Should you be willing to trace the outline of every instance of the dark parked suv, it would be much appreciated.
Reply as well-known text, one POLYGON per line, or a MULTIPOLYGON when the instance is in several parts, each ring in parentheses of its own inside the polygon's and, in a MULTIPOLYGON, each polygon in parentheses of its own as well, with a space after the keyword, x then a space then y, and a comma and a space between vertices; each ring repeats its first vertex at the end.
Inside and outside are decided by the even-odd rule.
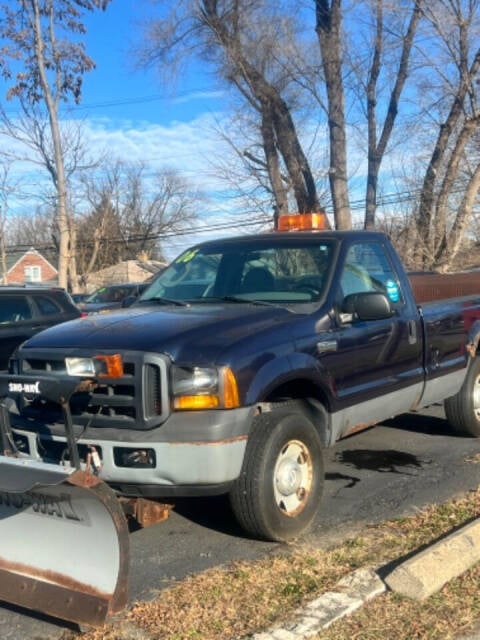
POLYGON ((28 338, 42 330, 65 321, 78 318, 82 315, 65 290, 60 288, 0 286, 0 369, 7 369, 8 359, 16 347, 28 338))

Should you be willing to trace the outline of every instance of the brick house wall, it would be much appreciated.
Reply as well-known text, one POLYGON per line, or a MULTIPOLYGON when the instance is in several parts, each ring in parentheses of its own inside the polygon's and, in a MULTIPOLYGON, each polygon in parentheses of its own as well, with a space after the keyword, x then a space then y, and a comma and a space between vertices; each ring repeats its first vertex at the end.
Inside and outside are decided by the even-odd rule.
POLYGON ((48 283, 56 284, 58 280, 58 271, 40 253, 33 249, 26 251, 7 271, 7 284, 22 284, 30 282, 33 284, 50 282, 48 283), (36 273, 31 275, 38 275, 40 279, 28 279, 28 273, 29 269, 36 273))

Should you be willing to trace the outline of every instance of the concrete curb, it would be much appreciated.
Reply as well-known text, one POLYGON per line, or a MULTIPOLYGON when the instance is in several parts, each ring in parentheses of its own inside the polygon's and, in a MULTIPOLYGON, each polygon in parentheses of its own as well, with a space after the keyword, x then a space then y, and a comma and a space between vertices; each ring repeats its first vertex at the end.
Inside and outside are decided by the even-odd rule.
POLYGON ((386 586, 373 569, 360 569, 340 580, 335 591, 327 592, 310 603, 304 608, 295 612, 292 621, 282 626, 275 626, 265 632, 252 635, 253 640, 298 640, 311 637, 337 620, 352 613, 365 603, 386 590, 386 586))
POLYGON ((397 567, 385 577, 385 582, 390 589, 404 596, 414 599, 423 600, 439 590, 450 580, 459 576, 465 572, 480 560, 480 520, 475 520, 410 558, 397 567))
MULTIPOLYGON (((449 580, 459 576, 480 561, 480 519, 476 519, 400 564, 382 580, 373 568, 360 569, 342 579, 336 586, 336 590, 324 594, 293 614, 291 621, 283 625, 273 626, 268 630, 251 636, 252 640, 302 640, 313 636, 329 626, 338 619, 351 614, 373 598, 385 592, 388 588, 400 594, 414 599, 423 600, 441 589, 449 580)), ((464 636, 465 640, 480 639, 479 631, 470 636, 464 636)))

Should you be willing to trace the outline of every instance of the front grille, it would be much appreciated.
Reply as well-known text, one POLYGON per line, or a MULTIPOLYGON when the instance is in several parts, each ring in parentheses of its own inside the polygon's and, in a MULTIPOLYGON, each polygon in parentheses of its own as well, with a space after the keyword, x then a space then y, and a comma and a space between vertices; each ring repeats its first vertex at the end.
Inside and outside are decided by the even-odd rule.
MULTIPOLYGON (((90 393, 76 393, 71 397, 70 404, 74 424, 92 427, 102 427, 148 429, 157 426, 166 419, 168 408, 167 375, 167 359, 161 356, 134 352, 123 352, 122 356, 124 363, 123 377, 100 379, 97 387, 90 393)), ((65 357, 90 357, 96 354, 78 350, 66 352, 53 350, 45 351, 28 349, 28 357, 23 358, 20 352, 19 372, 31 376, 48 373, 55 375, 66 376, 65 357)), ((21 412, 27 417, 42 411, 42 402, 37 399, 33 402, 27 403, 21 412)), ((102 351, 105 356, 110 352, 102 351)), ((43 412, 47 407, 43 403, 43 412)))

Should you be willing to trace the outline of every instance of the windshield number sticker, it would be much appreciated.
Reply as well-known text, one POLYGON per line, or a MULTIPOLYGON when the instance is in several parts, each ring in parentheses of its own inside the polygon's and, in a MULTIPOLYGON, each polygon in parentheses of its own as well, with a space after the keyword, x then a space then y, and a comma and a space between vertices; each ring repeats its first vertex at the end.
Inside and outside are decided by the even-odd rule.
POLYGON ((176 264, 186 263, 190 262, 196 255, 198 253, 198 249, 191 249, 186 252, 178 258, 175 262, 176 264))

